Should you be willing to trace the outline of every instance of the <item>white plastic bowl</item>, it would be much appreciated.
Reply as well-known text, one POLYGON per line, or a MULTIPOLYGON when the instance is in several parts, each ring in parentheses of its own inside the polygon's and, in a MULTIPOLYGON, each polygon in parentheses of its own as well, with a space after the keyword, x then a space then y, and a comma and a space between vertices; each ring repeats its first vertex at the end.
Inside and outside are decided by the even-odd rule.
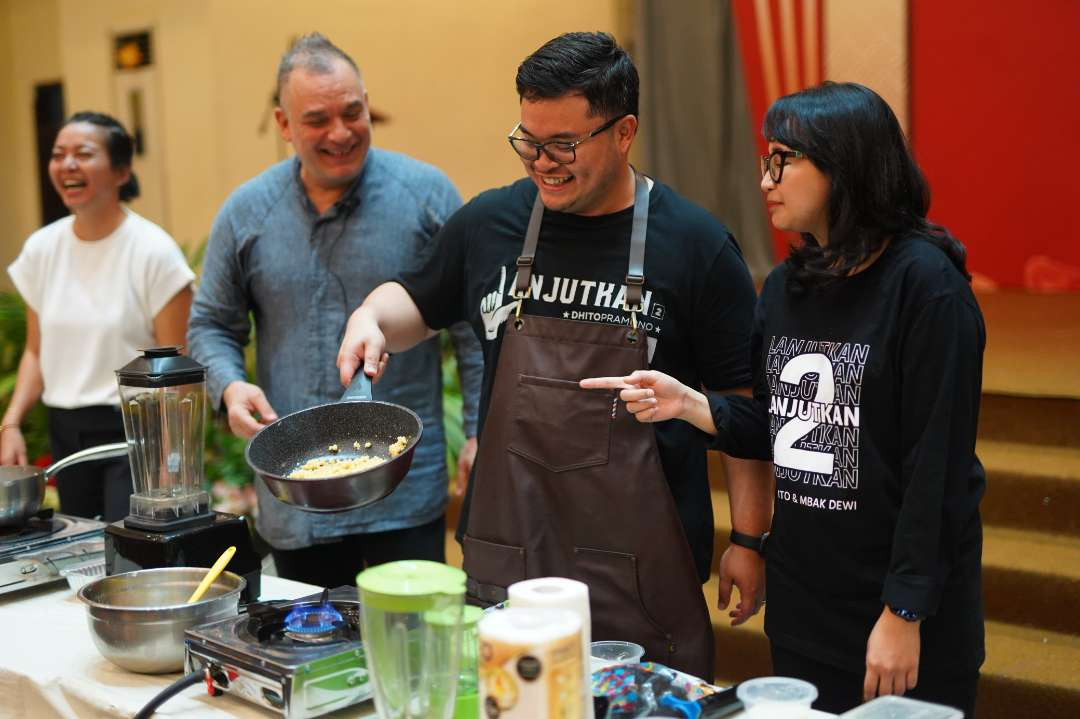
POLYGON ((845 719, 963 719, 963 712, 957 709, 943 705, 930 703, 899 696, 880 696, 841 715, 845 719))
POLYGON ((763 677, 746 681, 740 684, 736 691, 737 698, 743 702, 748 717, 767 719, 795 719, 805 716, 818 694, 816 687, 808 682, 790 677, 763 677))
POLYGON ((592 642, 590 650, 590 671, 595 672, 612 665, 625 664, 635 664, 642 661, 644 650, 642 646, 632 642, 611 640, 592 642))

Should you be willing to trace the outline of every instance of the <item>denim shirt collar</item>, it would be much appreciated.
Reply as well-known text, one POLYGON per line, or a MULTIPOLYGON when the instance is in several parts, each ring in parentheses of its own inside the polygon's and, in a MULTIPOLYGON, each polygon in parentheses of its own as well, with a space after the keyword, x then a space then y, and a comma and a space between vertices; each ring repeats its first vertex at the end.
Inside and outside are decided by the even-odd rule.
POLYGON ((359 175, 355 178, 342 195, 326 212, 320 215, 307 193, 301 177, 302 166, 299 157, 294 155, 292 173, 295 183, 295 188, 300 204, 314 221, 331 221, 342 215, 347 215, 354 211, 359 205, 361 200, 361 187, 369 166, 374 160, 375 153, 369 150, 359 175))

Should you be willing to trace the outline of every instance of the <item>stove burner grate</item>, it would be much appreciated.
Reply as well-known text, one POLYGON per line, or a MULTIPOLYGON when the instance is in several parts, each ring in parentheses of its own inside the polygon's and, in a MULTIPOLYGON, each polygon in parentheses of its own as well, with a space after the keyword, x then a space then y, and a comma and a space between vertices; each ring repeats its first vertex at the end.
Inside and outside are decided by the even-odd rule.
POLYGON ((59 532, 65 525, 63 520, 53 517, 53 509, 47 509, 30 518, 20 527, 0 528, 0 547, 10 543, 20 543, 40 539, 59 532))
POLYGON ((334 607, 324 600, 323 604, 316 606, 298 606, 291 610, 285 620, 285 635, 298 641, 307 642, 322 642, 332 640, 335 633, 343 624, 342 615, 334 607))
POLYGON ((360 640, 360 620, 358 604, 329 601, 325 592, 320 602, 305 603, 289 602, 248 605, 248 620, 237 629, 240 637, 264 646, 281 648, 310 646, 360 640))

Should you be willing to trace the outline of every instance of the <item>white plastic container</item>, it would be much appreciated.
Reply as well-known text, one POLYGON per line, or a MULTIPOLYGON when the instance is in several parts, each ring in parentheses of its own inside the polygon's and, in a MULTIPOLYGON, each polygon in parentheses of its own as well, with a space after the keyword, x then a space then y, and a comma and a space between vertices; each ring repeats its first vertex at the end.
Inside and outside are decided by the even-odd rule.
POLYGON ((739 700, 743 702, 747 717, 755 719, 801 719, 809 715, 812 704, 819 694, 813 684, 802 680, 786 677, 762 677, 742 682, 735 691, 739 700))
POLYGON ((643 647, 633 642, 623 641, 608 640, 591 642, 590 649, 590 672, 596 672, 609 666, 621 664, 635 664, 641 662, 644 652, 643 647))
POLYGON ((905 697, 889 695, 877 698, 848 711, 841 715, 842 719, 963 719, 963 711, 944 705, 916 700, 905 697))
POLYGON ((76 591, 89 582, 105 576, 106 570, 104 557, 102 556, 95 559, 69 567, 60 570, 60 575, 66 578, 69 586, 72 590, 76 591))

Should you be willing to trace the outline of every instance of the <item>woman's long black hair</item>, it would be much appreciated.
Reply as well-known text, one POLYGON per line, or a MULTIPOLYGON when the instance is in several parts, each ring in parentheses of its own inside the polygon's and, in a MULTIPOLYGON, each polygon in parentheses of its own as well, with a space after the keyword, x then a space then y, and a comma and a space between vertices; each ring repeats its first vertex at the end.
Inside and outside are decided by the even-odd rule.
POLYGON ((915 161, 894 113, 879 95, 859 83, 827 83, 779 98, 768 110, 762 127, 765 138, 804 152, 809 160, 830 179, 827 214, 828 234, 827 246, 821 247, 811 235, 804 233, 802 246, 793 247, 789 256, 788 289, 795 291, 828 284, 847 275, 876 253, 889 240, 923 239, 942 249, 962 274, 970 279, 965 267, 966 249, 944 228, 925 219, 930 203, 929 186, 915 161))

